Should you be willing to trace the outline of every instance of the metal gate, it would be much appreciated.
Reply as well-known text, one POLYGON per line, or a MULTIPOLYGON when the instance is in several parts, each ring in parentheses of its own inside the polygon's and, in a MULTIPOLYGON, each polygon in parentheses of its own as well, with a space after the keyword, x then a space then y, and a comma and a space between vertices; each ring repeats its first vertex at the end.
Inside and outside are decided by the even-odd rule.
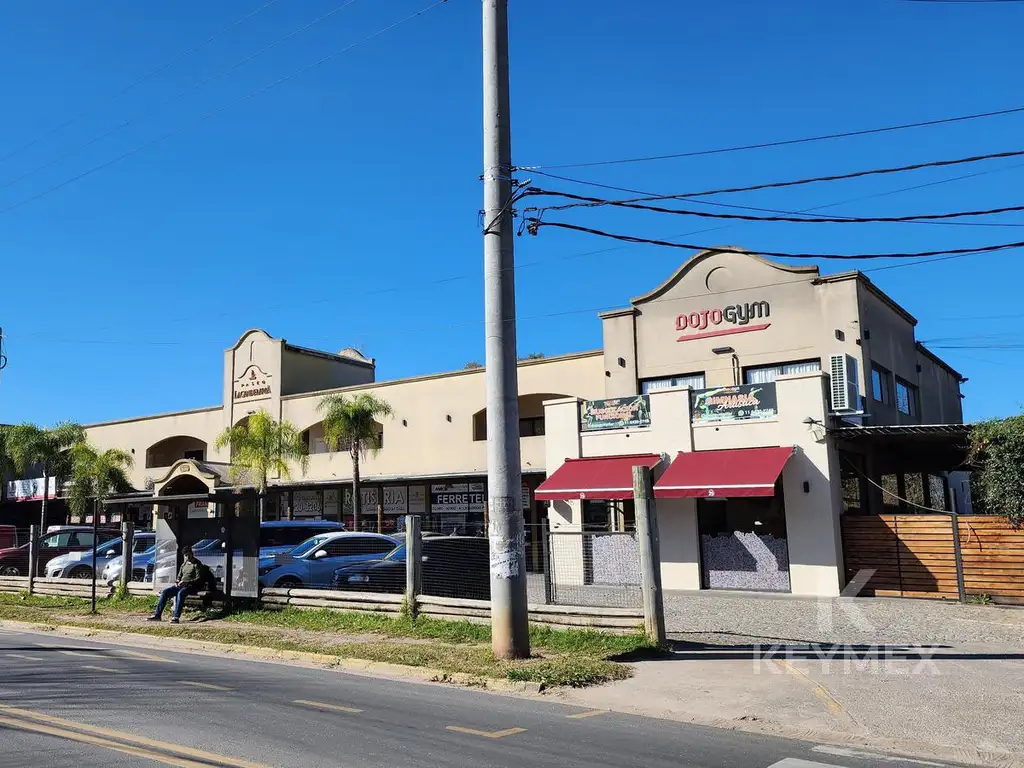
POLYGON ((641 586, 639 544, 634 533, 564 531, 550 531, 546 536, 545 558, 545 596, 547 604, 605 607, 641 608, 643 604, 641 586))

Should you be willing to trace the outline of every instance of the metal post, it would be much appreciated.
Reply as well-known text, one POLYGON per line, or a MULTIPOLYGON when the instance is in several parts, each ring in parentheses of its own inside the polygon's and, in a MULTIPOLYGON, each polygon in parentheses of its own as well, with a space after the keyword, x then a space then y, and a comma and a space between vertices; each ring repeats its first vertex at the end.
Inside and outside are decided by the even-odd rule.
POLYGON ((549 605, 554 604, 553 595, 553 569, 551 560, 550 543, 550 523, 549 519, 545 518, 544 523, 541 529, 543 567, 545 582, 545 603, 549 605))
POLYGON ((421 587, 422 554, 421 519, 419 515, 406 515, 405 521, 406 533, 406 598, 409 609, 410 615, 415 618, 417 614, 417 600, 421 587))
POLYGON ((956 497, 955 492, 950 487, 951 520, 955 562, 959 601, 964 604, 967 600, 961 544, 959 528, 959 521, 956 497))
POLYGON ((662 646, 666 640, 665 622, 662 593, 656 504, 654 497, 650 469, 644 465, 632 467, 635 509, 636 530, 640 553, 641 583, 644 607, 644 623, 646 633, 651 640, 662 646))
POLYGON ((511 155, 507 0, 482 0, 483 52, 484 248, 488 489, 492 626, 492 649, 496 659, 525 658, 530 656, 524 546, 524 524, 521 506, 521 463, 519 437, 513 238, 511 203, 511 155))
POLYGON ((234 554, 233 527, 235 504, 231 502, 223 505, 223 516, 224 520, 222 528, 224 532, 225 542, 225 570, 223 584, 223 589, 226 601, 225 612, 230 611, 233 582, 233 558, 234 554))
POLYGON ((27 576, 28 578, 28 591, 29 595, 33 594, 35 577, 37 568, 37 539, 39 532, 36 525, 32 524, 30 528, 28 548, 29 559, 27 576))
POLYGON ((96 605, 97 601, 96 576, 98 539, 99 531, 98 533, 99 514, 100 506, 97 499, 93 499, 93 524, 92 528, 93 534, 93 543, 91 563, 91 613, 94 614, 98 611, 96 605))
POLYGON ((377 487, 377 496, 378 500, 377 505, 377 534, 383 533, 383 487, 377 487))
POLYGON ((122 567, 119 582, 122 590, 126 590, 128 584, 131 580, 131 575, 133 571, 134 526, 133 522, 122 522, 121 539, 122 537, 122 567))

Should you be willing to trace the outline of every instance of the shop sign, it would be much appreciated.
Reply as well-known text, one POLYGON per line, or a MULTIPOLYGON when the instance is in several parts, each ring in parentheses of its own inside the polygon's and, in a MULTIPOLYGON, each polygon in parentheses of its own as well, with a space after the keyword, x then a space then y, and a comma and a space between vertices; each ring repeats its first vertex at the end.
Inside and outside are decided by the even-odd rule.
MULTIPOLYGON (((43 496, 43 478, 31 478, 11 481, 7 482, 7 498, 18 502, 29 501, 40 501, 43 496)), ((56 499, 56 478, 50 476, 47 481, 47 498, 56 499)))
POLYGON ((329 519, 338 518, 339 512, 339 491, 335 489, 324 490, 323 497, 323 516, 329 519))
POLYGON ((460 484, 431 484, 431 516, 439 521, 441 532, 463 529, 471 514, 478 518, 482 517, 486 498, 484 483, 462 483, 460 484))
POLYGON ((258 365, 253 364, 248 366, 240 377, 235 381, 233 389, 233 401, 263 399, 269 397, 272 393, 270 382, 271 376, 263 371, 258 365))
POLYGON ((187 519, 204 519, 209 517, 209 501, 194 501, 189 503, 187 509, 187 519))
POLYGON ((581 431, 594 431, 649 427, 651 423, 649 398, 646 394, 632 397, 585 401, 582 406, 581 421, 581 431))
POLYGON ((425 486, 420 485, 416 486, 410 486, 408 490, 408 514, 424 516, 426 513, 426 491, 425 486))
POLYGON ((303 491, 295 491, 292 495, 292 516, 305 517, 321 516, 323 508, 320 491, 312 490, 305 490, 303 491))
POLYGON ((360 488, 361 506, 361 515, 371 515, 375 516, 377 514, 378 496, 378 488, 361 486, 360 488))
POLYGON ((403 515, 407 514, 408 487, 402 486, 388 486, 383 489, 383 514, 388 515, 403 515))
POLYGON ((770 326, 771 322, 758 322, 751 325, 752 321, 763 321, 770 317, 770 304, 766 300, 747 303, 740 303, 710 310, 706 309, 700 311, 680 314, 676 316, 675 331, 693 331, 677 338, 677 342, 755 331, 765 330, 770 326))
POLYGON ((751 384, 694 390, 692 394, 692 422, 704 422, 739 421, 776 418, 777 412, 776 384, 772 383, 751 384))

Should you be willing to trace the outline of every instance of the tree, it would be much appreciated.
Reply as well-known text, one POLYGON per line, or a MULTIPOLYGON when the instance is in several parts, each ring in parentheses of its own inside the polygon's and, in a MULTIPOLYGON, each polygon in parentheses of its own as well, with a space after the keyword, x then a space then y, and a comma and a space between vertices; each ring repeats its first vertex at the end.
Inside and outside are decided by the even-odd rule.
POLYGON ((468 361, 464 366, 463 370, 474 370, 481 369, 484 367, 480 362, 476 361, 468 361))
POLYGON ((537 360, 545 358, 545 354, 541 352, 533 352, 522 357, 518 357, 519 361, 530 360, 537 360))
POLYGON ((55 479, 55 485, 59 487, 64 479, 70 474, 72 462, 70 452, 71 447, 86 440, 84 427, 71 422, 62 422, 51 428, 43 428, 29 423, 8 427, 5 431, 6 450, 15 471, 23 476, 37 466, 41 469, 43 490, 40 517, 40 533, 45 532, 49 481, 51 477, 55 479))
POLYGON ((127 473, 134 463, 131 454, 124 450, 113 448, 101 452, 86 442, 79 442, 70 449, 71 460, 70 483, 68 500, 73 514, 84 515, 88 510, 91 499, 97 504, 93 514, 98 514, 104 500, 114 493, 123 493, 133 489, 127 473))
POLYGON ((266 410, 259 410, 240 423, 226 430, 217 437, 216 445, 219 450, 230 446, 231 454, 230 478, 236 486, 246 479, 256 486, 259 500, 259 518, 262 523, 265 516, 265 505, 269 473, 274 472, 287 479, 291 479, 289 461, 298 463, 304 475, 308 466, 308 450, 300 432, 288 421, 277 422, 266 410))
POLYGON ((1001 419, 995 419, 975 424, 971 431, 969 463, 979 468, 972 479, 972 487, 980 491, 980 506, 988 513, 1006 515, 1013 527, 1020 527, 1024 522, 1024 415, 1001 419))
POLYGON ((349 450, 353 467, 352 489, 353 511, 353 526, 358 531, 360 499, 360 458, 368 453, 375 454, 381 449, 381 436, 378 430, 377 418, 392 415, 393 411, 388 403, 370 394, 364 393, 348 397, 342 394, 325 396, 319 403, 318 410, 324 414, 323 425, 325 442, 331 451, 349 450))

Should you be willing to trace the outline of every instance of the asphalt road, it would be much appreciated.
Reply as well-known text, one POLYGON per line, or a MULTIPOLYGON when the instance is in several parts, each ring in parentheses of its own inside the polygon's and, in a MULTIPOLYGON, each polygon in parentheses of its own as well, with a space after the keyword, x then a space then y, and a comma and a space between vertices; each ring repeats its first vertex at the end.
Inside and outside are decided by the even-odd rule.
POLYGON ((435 768, 439 766, 544 768, 644 766, 650 768, 818 768, 822 766, 908 768, 942 765, 753 734, 582 709, 553 702, 433 685, 392 681, 302 666, 161 651, 75 639, 0 630, 0 766, 27 768, 173 766, 295 767, 356 768, 379 766, 435 768))

